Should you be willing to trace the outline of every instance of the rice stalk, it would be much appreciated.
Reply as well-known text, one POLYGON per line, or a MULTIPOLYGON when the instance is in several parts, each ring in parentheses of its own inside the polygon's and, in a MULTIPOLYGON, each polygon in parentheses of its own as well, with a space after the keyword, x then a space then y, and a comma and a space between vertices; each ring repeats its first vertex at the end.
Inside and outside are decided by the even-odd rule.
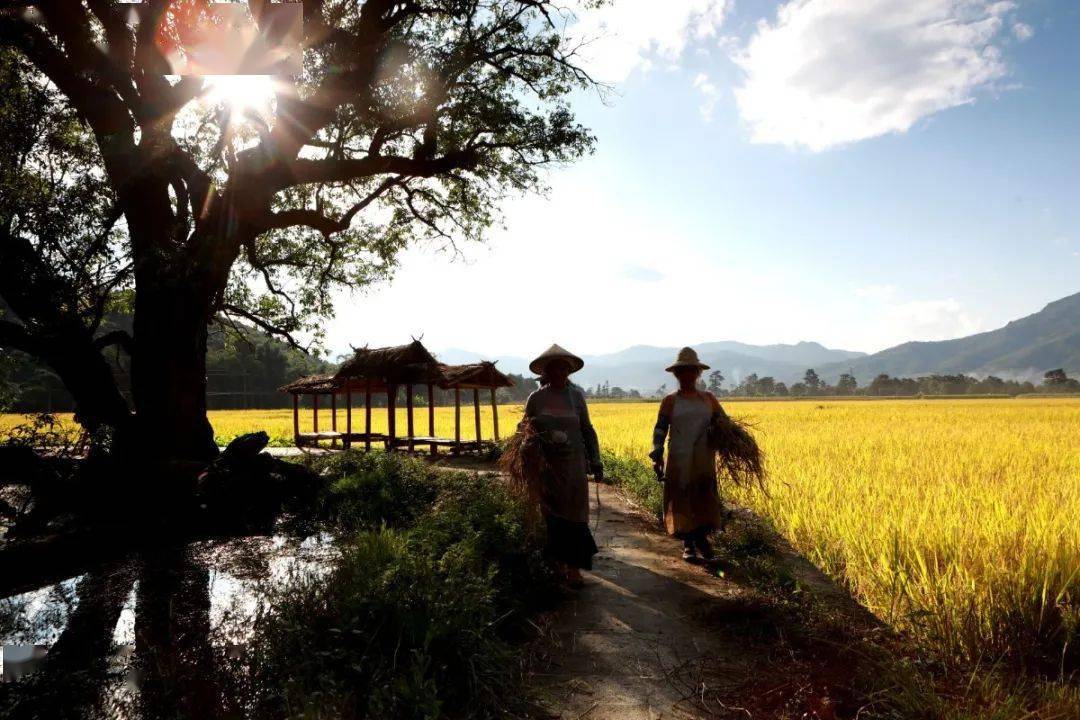
POLYGON ((755 487, 763 492, 767 492, 764 456, 758 444, 750 432, 751 427, 747 422, 732 418, 725 413, 719 413, 712 421, 708 430, 708 437, 711 448, 716 451, 716 468, 719 479, 722 483, 725 479, 735 486, 744 488, 755 487))
POLYGON ((535 522, 539 517, 542 500, 542 474, 546 467, 546 461, 542 450, 540 433, 531 418, 524 416, 519 423, 516 432, 507 442, 499 459, 499 467, 510 480, 510 486, 522 499, 526 507, 528 522, 535 522))

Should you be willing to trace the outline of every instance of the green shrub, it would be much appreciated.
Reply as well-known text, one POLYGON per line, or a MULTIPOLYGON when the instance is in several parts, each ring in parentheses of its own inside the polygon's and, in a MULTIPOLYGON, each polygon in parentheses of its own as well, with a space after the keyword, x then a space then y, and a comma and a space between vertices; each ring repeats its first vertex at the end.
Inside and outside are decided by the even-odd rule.
POLYGON ((347 452, 321 458, 314 463, 314 470, 329 480, 319 507, 320 518, 340 533, 383 526, 404 527, 411 524, 435 502, 443 473, 418 459, 396 454, 347 452))
POLYGON ((273 610, 256 621, 250 652, 235 674, 247 688, 244 713, 257 718, 300 717, 390 718, 505 717, 521 715, 521 662, 512 639, 518 637, 539 598, 551 597, 552 579, 541 557, 542 536, 525 526, 523 508, 514 494, 496 477, 438 471, 416 459, 374 454, 368 457, 345 454, 318 464, 330 481, 321 508, 341 536, 342 558, 327 576, 300 578, 270 598, 273 610))
POLYGON ((323 581, 308 580, 275 600, 275 613, 256 626, 251 659, 254 717, 441 717, 447 709, 469 709, 475 693, 506 680, 497 661, 507 652, 487 628, 495 620, 491 586, 485 577, 452 562, 447 573, 431 557, 409 551, 407 535, 396 530, 359 533, 332 574, 323 581))

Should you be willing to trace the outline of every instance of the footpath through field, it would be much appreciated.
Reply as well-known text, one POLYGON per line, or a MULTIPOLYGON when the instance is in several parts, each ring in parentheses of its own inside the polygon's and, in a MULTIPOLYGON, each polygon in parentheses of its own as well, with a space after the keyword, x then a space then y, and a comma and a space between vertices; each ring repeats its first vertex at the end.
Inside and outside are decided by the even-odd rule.
MULTIPOLYGON (((778 610, 775 604, 749 586, 680 560, 681 546, 632 509, 611 487, 601 484, 599 522, 595 533, 600 552, 583 588, 556 610, 550 619, 549 636, 533 679, 554 718, 598 720, 638 720, 662 718, 772 717, 793 712, 792 717, 833 717, 852 695, 850 660, 833 641, 809 638, 806 627, 796 627, 798 614, 778 610)), ((810 594, 816 594, 850 619, 864 624, 859 607, 802 559, 784 554, 783 561, 810 594)))
MULTIPOLYGON (((599 551, 584 588, 574 592, 542 621, 543 638, 536 643, 530 681, 541 702, 540 713, 563 720, 666 720, 670 718, 813 718, 823 720, 857 716, 867 702, 869 659, 858 650, 858 639, 879 632, 881 623, 806 560, 783 545, 769 553, 770 572, 787 580, 785 590, 751 582, 739 568, 720 566, 725 572, 681 560, 681 544, 660 531, 654 519, 635 509, 609 485, 599 484, 600 508, 596 503, 596 486, 590 484, 590 519, 599 551)), ((442 458, 440 465, 496 474, 495 467, 466 458, 442 458)), ((274 455, 310 454, 293 448, 269 448, 274 455)))

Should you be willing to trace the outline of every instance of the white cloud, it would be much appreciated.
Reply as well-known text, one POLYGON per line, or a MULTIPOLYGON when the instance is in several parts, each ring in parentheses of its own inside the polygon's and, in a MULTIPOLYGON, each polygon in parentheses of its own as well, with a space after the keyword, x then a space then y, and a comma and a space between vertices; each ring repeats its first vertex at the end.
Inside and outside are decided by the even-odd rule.
POLYGON ((702 101, 699 108, 702 117, 707 123, 712 120, 715 107, 718 100, 718 90, 714 83, 711 81, 706 73, 700 73, 694 78, 693 85, 702 94, 702 101))
POLYGON ((971 335, 984 329, 981 319, 972 315, 954 298, 940 300, 926 300, 905 302, 888 307, 884 313, 883 324, 893 336, 910 340, 927 341, 951 339, 971 335))
POLYGON ((983 0, 791 0, 779 8, 775 22, 760 21, 753 38, 733 57, 746 76, 735 92, 737 105, 754 142, 780 144, 817 151, 894 132, 907 132, 918 120, 946 109, 974 102, 976 92, 1008 74, 998 45, 1007 16, 1015 9, 1015 3, 983 0))
POLYGON ((1029 40, 1034 36, 1035 32, 1034 28, 1030 25, 1022 22, 1017 22, 1013 25, 1012 30, 1014 35, 1019 41, 1023 42, 1029 40))
POLYGON ((648 69, 658 62, 668 65, 677 64, 688 44, 715 38, 731 4, 730 0, 685 0, 662 4, 652 0, 617 0, 610 4, 580 12, 578 21, 571 29, 571 36, 589 43, 580 51, 585 65, 597 79, 609 82, 623 82, 636 69, 648 69))

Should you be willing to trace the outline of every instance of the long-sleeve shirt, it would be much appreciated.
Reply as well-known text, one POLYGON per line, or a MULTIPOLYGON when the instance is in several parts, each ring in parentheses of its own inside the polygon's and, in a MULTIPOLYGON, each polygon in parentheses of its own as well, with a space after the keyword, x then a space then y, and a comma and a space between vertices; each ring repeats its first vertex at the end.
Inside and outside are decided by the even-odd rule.
POLYGON ((545 515, 558 517, 576 523, 586 523, 588 519, 587 471, 591 464, 594 468, 599 462, 599 450, 596 434, 590 421, 584 397, 579 390, 569 387, 560 390, 544 387, 530 395, 525 408, 526 417, 531 418, 540 436, 545 462, 541 474, 543 489, 542 505, 545 515))
POLYGON ((536 417, 543 414, 555 414, 571 413, 577 417, 585 453, 588 462, 592 467, 601 463, 597 434, 590 420, 586 400, 583 393, 575 387, 569 385, 560 391, 547 386, 534 391, 527 400, 524 413, 529 417, 536 417))

